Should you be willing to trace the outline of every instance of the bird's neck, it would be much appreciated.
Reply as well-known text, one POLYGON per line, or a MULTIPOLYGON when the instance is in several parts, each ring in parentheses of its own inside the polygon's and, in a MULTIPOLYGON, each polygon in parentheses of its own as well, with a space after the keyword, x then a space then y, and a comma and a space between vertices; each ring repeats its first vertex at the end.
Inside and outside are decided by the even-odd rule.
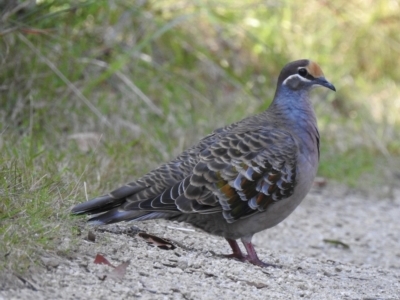
POLYGON ((310 126, 315 128, 317 124, 314 110, 309 97, 309 90, 302 90, 294 91, 290 89, 285 87, 281 87, 277 92, 271 105, 269 109, 270 111, 286 121, 287 124, 293 124, 294 127, 302 127, 305 129, 310 126))
POLYGON ((309 90, 304 90, 294 91, 287 88, 282 88, 278 90, 273 102, 268 110, 270 114, 274 115, 275 118, 279 118, 281 122, 285 122, 286 125, 290 127, 291 131, 297 133, 295 134, 303 140, 308 140, 311 142, 308 148, 302 150, 315 152, 315 149, 319 149, 319 134, 317 126, 317 122, 314 110, 309 98, 309 90))

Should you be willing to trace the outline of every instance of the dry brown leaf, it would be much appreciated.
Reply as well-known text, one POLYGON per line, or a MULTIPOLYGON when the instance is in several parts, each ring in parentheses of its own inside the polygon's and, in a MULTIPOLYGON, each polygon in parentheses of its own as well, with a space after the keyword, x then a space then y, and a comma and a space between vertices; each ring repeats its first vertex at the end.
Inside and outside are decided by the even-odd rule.
POLYGON ((104 264, 112 267, 115 268, 103 255, 99 254, 97 254, 95 259, 94 262, 96 264, 104 264))
POLYGON ((150 244, 164 250, 172 250, 176 248, 177 247, 168 240, 156 236, 141 232, 138 235, 146 240, 148 244, 150 244))
POLYGON ((97 254, 95 259, 94 262, 96 264, 104 264, 109 266, 113 268, 113 270, 107 274, 104 274, 98 277, 101 281, 103 281, 108 278, 116 280, 120 280, 123 279, 126 273, 127 267, 129 266, 130 262, 128 261, 121 264, 115 267, 102 255, 101 254, 97 254))

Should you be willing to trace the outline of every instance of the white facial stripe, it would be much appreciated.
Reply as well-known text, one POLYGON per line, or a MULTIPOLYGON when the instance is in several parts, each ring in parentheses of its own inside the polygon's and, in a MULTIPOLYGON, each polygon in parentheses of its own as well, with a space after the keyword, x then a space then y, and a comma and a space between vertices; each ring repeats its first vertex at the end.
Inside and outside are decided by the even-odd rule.
POLYGON ((300 79, 300 81, 306 82, 310 82, 312 81, 308 79, 301 76, 297 74, 295 74, 288 77, 288 78, 284 80, 283 85, 286 85, 287 83, 287 81, 289 81, 293 79, 294 77, 298 77, 296 78, 300 79))

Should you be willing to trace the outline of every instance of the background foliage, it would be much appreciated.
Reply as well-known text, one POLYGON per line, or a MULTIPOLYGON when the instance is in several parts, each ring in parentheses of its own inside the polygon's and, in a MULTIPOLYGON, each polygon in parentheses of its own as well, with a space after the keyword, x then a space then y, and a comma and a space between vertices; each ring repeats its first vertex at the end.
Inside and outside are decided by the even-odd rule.
POLYGON ((76 220, 68 216, 70 206, 82 200, 105 192, 140 175, 177 154, 213 129, 266 109, 274 94, 277 75, 284 64, 293 59, 311 58, 322 66, 326 76, 338 88, 336 94, 321 90, 313 92, 322 138, 322 153, 320 175, 354 186, 378 186, 384 182, 391 184, 398 179, 396 169, 400 152, 400 99, 398 58, 400 53, 400 1, 345 0, 329 1, 220 0, 216 1, 185 0, 177 1, 130 1, 126 0, 76 1, 53 0, 21 1, 0 1, 0 198, 0 266, 22 271, 37 260, 38 254, 49 250, 63 255, 73 248, 76 220))

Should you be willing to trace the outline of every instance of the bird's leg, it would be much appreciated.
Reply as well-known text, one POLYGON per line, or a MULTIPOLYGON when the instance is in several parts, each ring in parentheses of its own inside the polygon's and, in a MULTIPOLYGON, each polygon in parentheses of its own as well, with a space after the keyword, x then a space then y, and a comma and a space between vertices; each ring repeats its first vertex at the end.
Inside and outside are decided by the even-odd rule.
POLYGON ((224 255, 225 257, 230 258, 235 258, 241 261, 246 261, 246 256, 244 256, 236 240, 231 239, 227 238, 226 239, 232 249, 233 253, 232 254, 224 255))
POLYGON ((260 260, 258 257, 254 247, 251 241, 252 236, 248 237, 243 237, 241 240, 248 254, 245 258, 247 261, 255 265, 262 267, 278 267, 275 265, 266 263, 260 260))

